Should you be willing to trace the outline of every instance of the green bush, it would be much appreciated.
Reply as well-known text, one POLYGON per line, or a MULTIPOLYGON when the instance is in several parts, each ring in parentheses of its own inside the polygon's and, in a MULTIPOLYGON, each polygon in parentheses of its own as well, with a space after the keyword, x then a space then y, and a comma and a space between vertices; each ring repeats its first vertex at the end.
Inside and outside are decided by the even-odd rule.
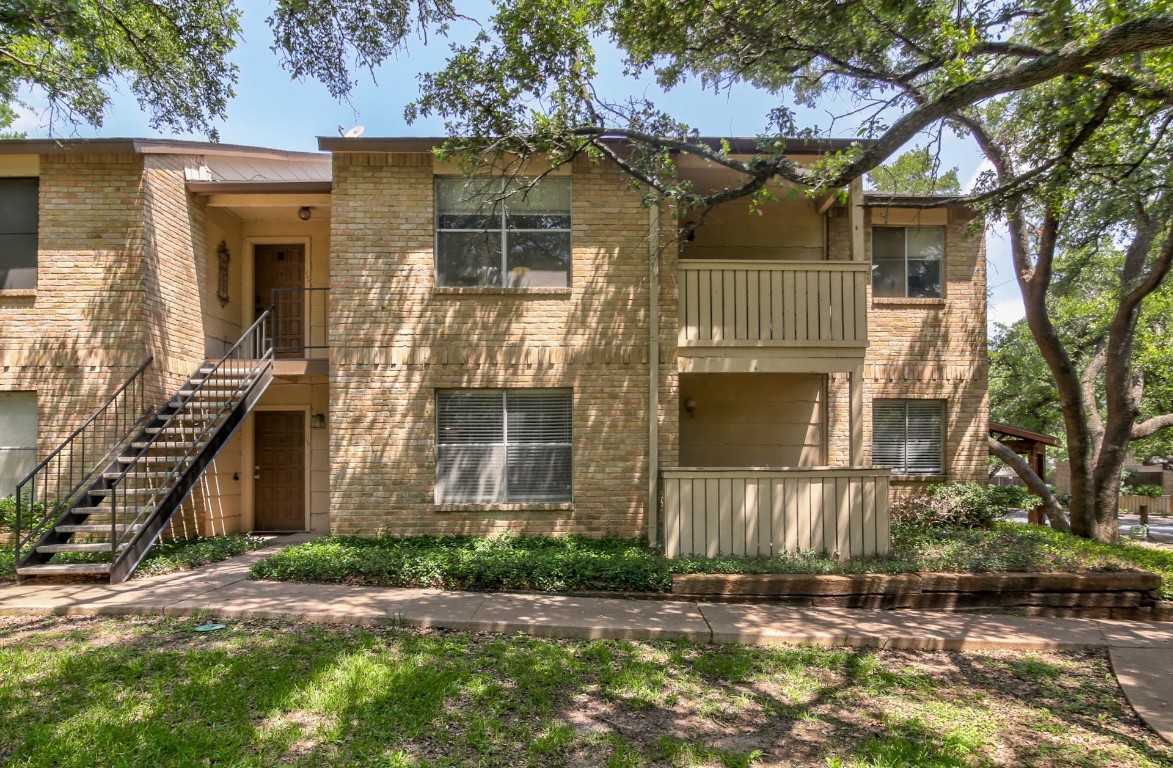
POLYGON ((253 567, 254 578, 292 581, 374 584, 385 586, 441 587, 450 589, 568 591, 580 590, 643 591, 666 591, 672 582, 667 560, 638 540, 569 537, 551 538, 500 536, 485 538, 465 536, 396 538, 386 536, 373 538, 339 536, 325 538, 280 552, 253 567))
MULTIPOLYGON (((9 533, 14 530, 16 523, 16 495, 11 495, 0 497, 0 532, 9 533)), ((46 510, 43 504, 37 503, 32 505, 31 509, 27 508, 22 512, 22 516, 27 515, 22 521, 23 530, 29 530, 35 522, 39 522, 46 510)))
POLYGON ((1136 486, 1130 489, 1131 494, 1153 498, 1164 496, 1163 486, 1154 484, 1136 486))
POLYGON ((897 500, 891 507, 892 521, 922 526, 955 526, 965 528, 989 527, 1010 510, 1034 508, 1042 501, 1021 486, 994 486, 975 483, 931 484, 922 491, 897 500))

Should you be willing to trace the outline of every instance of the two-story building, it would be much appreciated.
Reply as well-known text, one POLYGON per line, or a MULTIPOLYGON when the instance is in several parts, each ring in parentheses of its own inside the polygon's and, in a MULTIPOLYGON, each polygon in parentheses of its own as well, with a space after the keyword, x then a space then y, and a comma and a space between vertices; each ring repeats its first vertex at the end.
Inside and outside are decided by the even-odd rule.
MULTIPOLYGON (((615 167, 578 160, 563 168, 522 168, 525 182, 489 173, 467 180, 452 163, 436 159, 434 139, 323 138, 317 154, 162 140, 0 141, 0 496, 41 465, 25 489, 25 514, 39 522, 27 565, 51 566, 56 552, 114 549, 129 570, 165 522, 176 536, 250 530, 303 530, 396 535, 512 532, 644 537, 672 554, 825 549, 851 555, 886 551, 888 495, 927 481, 986 478, 985 260, 981 233, 963 208, 915 208, 908 199, 849 191, 846 203, 784 188, 756 210, 737 200, 702 214, 650 207, 615 167)), ((680 172, 702 189, 725 186, 726 170, 681 157, 680 172)), ((843 144, 791 142, 791 157, 807 162, 843 144)))

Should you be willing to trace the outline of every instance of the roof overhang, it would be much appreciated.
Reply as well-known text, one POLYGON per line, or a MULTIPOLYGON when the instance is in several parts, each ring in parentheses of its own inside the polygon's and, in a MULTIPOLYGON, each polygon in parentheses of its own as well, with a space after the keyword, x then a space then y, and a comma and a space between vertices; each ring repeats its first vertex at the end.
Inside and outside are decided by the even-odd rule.
POLYGON ((12 139, 0 140, 0 154, 68 155, 73 154, 172 154, 241 156, 279 160, 322 160, 325 156, 318 152, 300 152, 241 145, 161 139, 121 138, 80 138, 76 139, 12 139))
POLYGON ((236 182, 193 181, 187 183, 188 190, 201 194, 234 195, 287 195, 330 194, 332 190, 332 181, 282 181, 236 182))
POLYGON ((1059 438, 1053 435, 1028 430, 1001 423, 989 421, 989 430, 992 435, 1002 435, 1035 442, 1054 447, 1058 447, 1060 443, 1059 438))
MULTIPOLYGON (((430 153, 444 145, 451 137, 358 137, 354 138, 323 136, 318 138, 318 146, 321 151, 340 152, 430 153)), ((854 139, 809 139, 789 138, 784 140, 784 153, 790 155, 820 155, 844 150, 851 147, 869 145, 870 141, 854 139)), ((728 146, 730 154, 759 155, 759 139, 751 137, 698 137, 695 142, 716 151, 728 146)), ((626 138, 605 138, 604 141, 621 147, 630 143, 626 138)))

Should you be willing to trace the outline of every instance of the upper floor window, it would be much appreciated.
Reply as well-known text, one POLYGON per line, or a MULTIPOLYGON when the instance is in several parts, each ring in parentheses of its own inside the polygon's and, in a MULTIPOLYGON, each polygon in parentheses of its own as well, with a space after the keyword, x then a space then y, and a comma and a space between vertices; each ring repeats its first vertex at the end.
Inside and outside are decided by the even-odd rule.
POLYGON ((39 180, 35 178, 0 178, 0 289, 31 289, 37 287, 37 249, 39 180))
POLYGON ((505 390, 441 390, 437 392, 437 476, 435 497, 436 503, 551 502, 569 502, 572 496, 572 390, 509 389, 505 390))
POLYGON ((571 272, 571 187, 569 178, 545 178, 531 186, 494 178, 437 178, 436 183, 436 277, 438 286, 495 287, 569 287, 571 272))
POLYGON ((944 400, 894 400, 878 399, 873 401, 872 434, 872 465, 877 466, 890 466, 896 474, 944 474, 943 442, 944 400))
POLYGON ((877 226, 872 228, 872 254, 873 296, 879 297, 942 298, 942 264, 944 253, 945 229, 939 226, 923 227, 889 227, 877 226))

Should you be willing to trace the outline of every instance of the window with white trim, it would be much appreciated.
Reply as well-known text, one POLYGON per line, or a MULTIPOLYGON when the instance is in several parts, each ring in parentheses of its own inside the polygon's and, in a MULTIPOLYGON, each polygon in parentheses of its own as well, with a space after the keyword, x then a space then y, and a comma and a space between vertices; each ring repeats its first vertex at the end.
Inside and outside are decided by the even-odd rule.
POLYGON ((940 226, 920 227, 893 227, 875 226, 872 230, 872 255, 873 297, 936 298, 942 297, 942 265, 944 254, 945 228, 940 226))
POLYGON ((569 288, 571 272, 571 187, 569 178, 545 178, 531 185, 494 178, 436 178, 436 285, 452 287, 569 288))
POLYGON ((37 398, 34 392, 0 392, 0 498, 15 494, 17 484, 35 468, 37 453, 37 398))
POLYGON ((939 400, 878 400, 873 400, 872 423, 872 466, 890 466, 895 474, 944 474, 943 431, 945 403, 939 400))
POLYGON ((38 178, 0 178, 0 289, 34 289, 37 285, 38 217, 39 183, 38 178))
POLYGON ((436 503, 568 502, 572 500, 572 391, 567 389, 509 389, 505 390, 438 390, 436 395, 437 457, 436 503))

